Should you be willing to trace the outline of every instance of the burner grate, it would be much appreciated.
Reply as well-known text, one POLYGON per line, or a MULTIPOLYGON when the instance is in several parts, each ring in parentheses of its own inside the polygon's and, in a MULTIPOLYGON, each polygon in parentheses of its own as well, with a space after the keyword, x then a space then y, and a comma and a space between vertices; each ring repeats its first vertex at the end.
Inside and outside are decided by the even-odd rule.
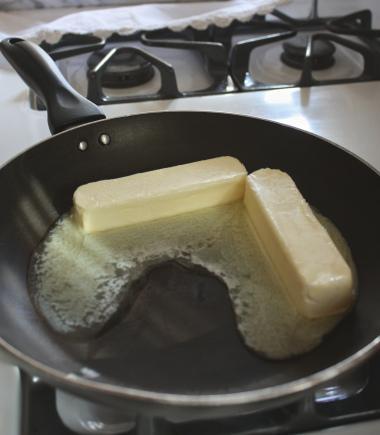
POLYGON ((171 98, 179 97, 180 93, 178 89, 176 76, 173 67, 166 62, 140 49, 132 47, 120 47, 111 49, 97 65, 88 72, 88 90, 87 97, 97 104, 114 104, 126 102, 171 98), (132 53, 139 56, 153 65, 159 71, 161 78, 161 87, 157 93, 147 95, 125 96, 118 97, 105 95, 103 91, 102 83, 102 79, 107 67, 117 55, 128 54, 132 53))
MULTIPOLYGON (((318 0, 311 0, 310 12, 306 18, 294 18, 276 9, 266 16, 256 16, 246 23, 234 21, 226 29, 212 26, 203 31, 188 28, 180 33, 165 29, 148 32, 141 32, 128 36, 113 35, 106 40, 90 35, 64 35, 58 43, 53 45, 42 43, 43 48, 56 60, 60 61, 87 53, 94 53, 86 77, 88 98, 99 105, 239 92, 371 81, 380 79, 380 30, 373 28, 371 10, 363 10, 341 17, 320 17, 318 10, 318 0), (181 77, 172 62, 162 57, 162 49, 172 53, 179 50, 196 53, 202 61, 200 65, 209 79, 206 84, 198 89, 184 90, 179 85, 181 77), (123 58, 134 56, 140 58, 154 70, 139 80, 128 75, 128 67, 119 62, 123 58), (271 58, 272 64, 261 67, 260 74, 250 69, 252 59, 259 63, 263 54, 262 50, 278 43, 285 51, 271 58), (107 87, 118 88, 117 84, 120 79, 120 89, 125 88, 133 89, 150 81, 156 75, 156 87, 144 89, 136 93, 106 95, 104 89, 109 82, 111 70, 113 83, 107 87), (296 79, 286 80, 282 74, 278 80, 272 72, 283 65, 292 75, 296 74, 296 79), (337 68, 337 58, 346 63, 346 67, 341 67, 340 74, 334 74, 337 68), (351 51, 357 56, 350 67, 346 54, 351 51), (161 50, 157 56, 153 49, 161 50), (322 75, 314 72, 324 71, 322 75)), ((35 95, 31 94, 30 100, 33 108, 43 108, 42 104, 35 95)), ((180 73, 191 76, 193 72, 186 69, 180 73)), ((85 60, 83 68, 88 68, 85 60)))
MULTIPOLYGON (((372 16, 369 10, 360 11, 343 17, 335 18, 321 18, 318 13, 318 0, 313 0, 309 17, 302 19, 296 19, 276 10, 271 13, 284 25, 288 25, 288 29, 276 34, 263 36, 243 41, 238 43, 232 47, 231 58, 231 71, 237 85, 241 91, 248 91, 274 89, 289 87, 306 87, 322 85, 338 84, 376 80, 380 79, 380 45, 376 38, 380 36, 380 30, 372 29, 372 16), (285 40, 285 51, 281 56, 282 61, 289 65, 286 49, 296 34, 302 31, 312 32, 307 36, 303 54, 298 52, 296 68, 301 70, 300 78, 293 84, 276 84, 259 82, 249 71, 250 56, 255 56, 255 50, 259 47, 277 41, 285 40), (335 50, 336 46, 346 47, 361 55, 363 59, 363 70, 359 76, 335 79, 317 80, 313 75, 317 58, 318 44, 322 42, 328 44, 335 50), (353 36, 358 38, 357 42, 337 34, 353 36)), ((325 59, 330 67, 334 64, 333 59, 325 59)))

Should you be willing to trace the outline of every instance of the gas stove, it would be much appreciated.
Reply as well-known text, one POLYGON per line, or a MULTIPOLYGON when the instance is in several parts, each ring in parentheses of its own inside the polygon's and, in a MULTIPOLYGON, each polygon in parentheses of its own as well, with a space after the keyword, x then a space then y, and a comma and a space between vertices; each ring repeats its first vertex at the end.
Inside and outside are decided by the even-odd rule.
MULTIPOLYGON (((179 98, 203 95, 213 95, 286 88, 319 86, 380 80, 380 31, 373 27, 373 12, 369 9, 353 9, 351 13, 331 12, 328 16, 320 13, 318 0, 309 0, 309 11, 302 17, 276 9, 266 16, 255 16, 246 23, 235 21, 226 28, 211 26, 202 31, 191 28, 178 32, 166 29, 123 36, 116 34, 104 39, 91 35, 78 35, 66 34, 55 44, 42 43, 43 48, 57 61, 63 73, 76 89, 96 104, 101 105, 179 98)), ((44 105, 32 94, 31 103, 33 108, 42 109, 44 105)))
MULTIPOLYGON (((227 29, 210 28, 206 31, 187 30, 178 34, 165 30, 124 37, 114 35, 106 41, 90 35, 80 38, 68 34, 56 45, 42 45, 55 59, 64 74, 77 90, 102 106, 108 118, 160 110, 207 110, 249 115, 273 120, 300 128, 322 136, 344 147, 380 170, 378 102, 380 97, 380 31, 380 3, 376 0, 320 0, 318 4, 309 0, 295 0, 266 17, 255 17, 248 23, 234 23, 227 29)), ((326 433, 332 426, 337 434, 376 433, 380 431, 380 395, 378 391, 380 367, 380 356, 375 356, 367 365, 283 408, 262 413, 215 421, 168 424, 164 422, 141 421, 132 426, 128 434, 185 434, 214 435, 293 433, 326 433)), ((0 365, 0 435, 66 435, 75 433, 64 427, 56 409, 54 389, 35 378, 30 378, 4 360, 0 365)), ((3 163, 49 135, 45 114, 38 99, 28 91, 17 75, 0 58, 0 78, 2 85, 0 126, 3 136, 0 159, 3 163)), ((48 10, 38 16, 34 11, 20 12, 21 21, 49 19, 48 10)), ((101 421, 92 421, 91 433, 106 433, 101 421)))

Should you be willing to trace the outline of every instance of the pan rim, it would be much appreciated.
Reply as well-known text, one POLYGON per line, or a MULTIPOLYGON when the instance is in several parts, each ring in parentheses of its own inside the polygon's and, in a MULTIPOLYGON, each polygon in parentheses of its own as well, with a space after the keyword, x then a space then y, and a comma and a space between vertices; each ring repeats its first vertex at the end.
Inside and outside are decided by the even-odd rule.
MULTIPOLYGON (((234 406, 268 401, 279 398, 295 395, 314 388, 337 377, 337 376, 347 372, 364 362, 380 348, 380 334, 358 351, 339 362, 320 371, 293 381, 278 385, 252 390, 238 392, 211 394, 190 394, 168 393, 111 384, 88 379, 72 373, 66 373, 42 363, 18 350, 0 336, 0 347, 16 359, 15 364, 21 363, 25 368, 32 368, 35 373, 47 377, 58 384, 71 390, 81 388, 89 391, 118 397, 167 405, 195 407, 234 406)), ((380 176, 380 172, 365 160, 351 151, 321 136, 296 127, 279 122, 257 117, 227 112, 205 111, 181 111, 165 110, 163 111, 149 111, 137 114, 121 116, 107 119, 99 120, 73 127, 57 134, 50 138, 45 139, 19 153, 0 166, 0 170, 4 168, 24 154, 32 150, 40 145, 57 137, 91 125, 102 124, 108 121, 129 118, 147 116, 165 116, 165 114, 180 114, 184 116, 191 114, 206 115, 212 115, 244 118, 277 125, 298 131, 304 134, 313 136, 348 154, 366 166, 378 176, 380 176)))
POLYGON ((316 138, 349 155, 362 163, 378 176, 380 176, 380 170, 376 169, 373 165, 363 158, 352 151, 322 136, 299 127, 289 125, 279 121, 271 120, 266 118, 249 115, 238 114, 234 112, 230 112, 198 110, 164 110, 160 111, 154 110, 144 112, 102 119, 73 126, 63 131, 41 140, 35 144, 30 146, 25 149, 20 151, 0 165, 0 171, 23 155, 44 144, 56 138, 88 126, 93 125, 103 124, 110 121, 148 116, 162 116, 168 114, 179 114, 183 116, 188 116, 189 114, 208 115, 214 115, 224 117, 230 117, 243 118, 249 120, 254 120, 265 123, 272 124, 299 132, 316 138))
POLYGON ((368 344, 355 353, 336 364, 313 374, 287 383, 258 389, 239 392, 211 394, 190 394, 166 393, 99 382, 85 378, 73 373, 65 373, 41 363, 19 351, 0 337, 0 346, 20 362, 24 363, 28 367, 33 367, 37 375, 47 376, 60 385, 75 389, 79 387, 95 393, 99 393, 127 399, 185 407, 206 407, 246 405, 261 402, 265 402, 275 399, 290 397, 319 386, 353 369, 366 360, 380 349, 380 336, 377 336, 368 344))

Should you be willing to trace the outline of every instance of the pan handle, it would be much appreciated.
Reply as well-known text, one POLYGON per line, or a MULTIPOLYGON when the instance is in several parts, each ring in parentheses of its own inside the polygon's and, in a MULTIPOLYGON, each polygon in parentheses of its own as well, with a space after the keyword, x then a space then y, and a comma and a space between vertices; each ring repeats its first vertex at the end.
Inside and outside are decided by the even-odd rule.
POLYGON ((45 104, 48 116, 48 122, 50 130, 53 134, 60 132, 73 126, 105 118, 103 111, 76 91, 71 86, 63 76, 55 63, 45 51, 37 45, 19 38, 7 38, 0 42, 0 50, 9 62, 28 86, 35 91, 45 104))

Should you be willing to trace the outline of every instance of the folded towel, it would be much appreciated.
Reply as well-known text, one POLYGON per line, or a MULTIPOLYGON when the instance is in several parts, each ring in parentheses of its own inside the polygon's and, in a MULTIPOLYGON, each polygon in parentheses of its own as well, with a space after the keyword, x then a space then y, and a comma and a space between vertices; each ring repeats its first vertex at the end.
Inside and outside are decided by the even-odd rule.
MULTIPOLYGON (((51 43, 56 43, 65 33, 84 34, 93 34, 100 37, 107 37, 114 33, 125 35, 131 34, 141 30, 155 30, 167 27, 178 32, 189 26, 202 31, 212 24, 222 27, 226 27, 235 19, 243 22, 251 19, 254 14, 267 14, 280 4, 287 3, 289 0, 231 0, 229 1, 186 3, 178 3, 150 4, 102 9, 89 10, 68 14, 52 21, 35 24, 21 29, 17 29, 16 33, 9 36, 19 36, 37 42, 45 41, 51 43)), ((7 12, 1 12, 0 17, 0 24, 7 21, 7 12)), ((10 33, 8 29, 5 33, 0 33, 0 37, 8 37, 10 33)), ((0 32, 5 30, 0 28, 0 32)))

